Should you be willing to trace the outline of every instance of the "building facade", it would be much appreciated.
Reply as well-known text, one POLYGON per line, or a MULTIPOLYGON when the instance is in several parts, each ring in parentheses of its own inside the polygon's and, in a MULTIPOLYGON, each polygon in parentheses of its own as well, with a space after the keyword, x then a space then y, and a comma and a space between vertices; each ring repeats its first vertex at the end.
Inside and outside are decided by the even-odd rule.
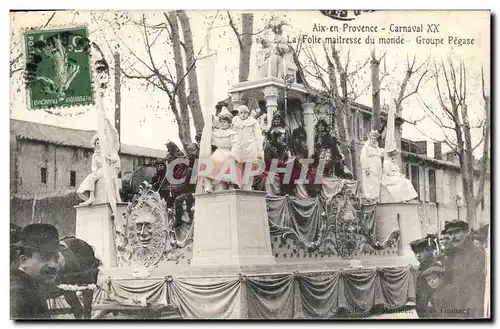
MULTIPOLYGON (((35 220, 56 224, 66 234, 74 234, 74 222, 76 218, 76 213, 73 206, 81 201, 75 195, 76 190, 83 180, 91 171, 91 165, 93 148, 89 145, 95 132, 90 131, 70 129, 19 120, 10 120, 10 181, 11 221, 24 225, 29 224, 33 216, 35 220), (35 213, 32 215, 32 205, 36 195, 35 213), (63 223, 59 222, 60 218, 65 218, 63 223)), ((139 167, 156 159, 162 159, 167 155, 165 151, 122 144, 120 149, 121 171, 122 176, 129 174, 139 167)))

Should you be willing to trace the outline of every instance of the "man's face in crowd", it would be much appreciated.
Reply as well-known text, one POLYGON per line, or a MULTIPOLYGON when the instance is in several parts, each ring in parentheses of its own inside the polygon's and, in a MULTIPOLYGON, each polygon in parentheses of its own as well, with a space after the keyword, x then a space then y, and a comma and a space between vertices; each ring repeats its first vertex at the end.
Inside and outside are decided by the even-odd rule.
POLYGON ((59 257, 63 256, 58 252, 51 252, 37 251, 33 250, 31 256, 24 255, 24 254, 20 256, 20 268, 25 272, 33 279, 46 284, 51 283, 54 281, 58 272, 58 263, 59 257))
POLYGON ((416 257, 420 264, 421 263, 426 262, 431 260, 432 258, 432 252, 428 250, 420 250, 415 253, 415 255, 416 257))
POLYGON ((467 239, 468 233, 466 230, 458 229, 459 230, 454 230, 450 232, 449 233, 451 240, 451 242, 454 247, 458 247, 464 244, 467 239))

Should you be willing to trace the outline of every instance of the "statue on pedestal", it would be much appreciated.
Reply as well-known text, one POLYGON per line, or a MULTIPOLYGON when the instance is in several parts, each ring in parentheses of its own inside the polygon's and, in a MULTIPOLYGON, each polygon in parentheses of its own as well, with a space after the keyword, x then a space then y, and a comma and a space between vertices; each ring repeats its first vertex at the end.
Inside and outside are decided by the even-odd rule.
MULTIPOLYGON (((92 158, 91 172, 80 185, 76 192, 77 194, 84 202, 80 203, 81 206, 86 206, 91 204, 96 201, 95 197, 96 195, 95 190, 97 181, 104 178, 104 172, 101 159, 100 141, 98 136, 94 135, 91 142, 94 148, 94 152, 92 158)), ((111 169, 113 175, 112 180, 114 182, 118 176, 120 169, 120 159, 117 153, 113 153, 105 156, 111 169)))
MULTIPOLYGON (((202 159, 202 165, 204 160, 213 166, 211 172, 207 174, 200 173, 199 176, 203 181, 203 188, 205 192, 209 192, 229 189, 241 187, 241 170, 236 160, 238 147, 238 134, 231 127, 233 118, 225 106, 217 117, 218 126, 212 130, 208 126, 203 135, 201 142, 200 157, 205 153, 204 146, 211 144, 218 148, 206 159, 202 159)), ((204 168, 200 168, 201 172, 204 168)))
POLYGON ((400 171, 397 161, 397 150, 393 150, 388 152, 386 157, 384 158, 383 167, 383 171, 381 183, 381 190, 380 203, 396 203, 409 201, 418 197, 418 195, 412 184, 400 171))
MULTIPOLYGON (((236 156, 240 170, 245 174, 245 170, 250 170, 251 166, 259 165, 259 161, 257 159, 263 159, 263 141, 261 129, 259 122, 255 118, 250 116, 250 111, 246 105, 241 105, 238 110, 240 114, 233 119, 233 128, 237 135, 238 143, 237 141, 236 156)), ((253 176, 251 177, 244 177, 245 181, 242 184, 242 189, 247 190, 252 190, 253 176)))
POLYGON ((368 139, 365 143, 361 151, 360 161, 362 170, 362 180, 361 178, 363 198, 370 200, 378 201, 380 197, 380 191, 382 171, 382 165, 383 149, 379 147, 378 142, 379 133, 376 131, 371 131, 368 139))
POLYGON ((296 75, 297 68, 293 60, 293 49, 282 34, 283 30, 282 28, 283 22, 278 24, 274 24, 271 28, 274 34, 274 39, 271 40, 265 37, 260 38, 260 43, 262 47, 259 50, 256 57, 256 79, 270 77, 284 78, 286 74, 296 75))

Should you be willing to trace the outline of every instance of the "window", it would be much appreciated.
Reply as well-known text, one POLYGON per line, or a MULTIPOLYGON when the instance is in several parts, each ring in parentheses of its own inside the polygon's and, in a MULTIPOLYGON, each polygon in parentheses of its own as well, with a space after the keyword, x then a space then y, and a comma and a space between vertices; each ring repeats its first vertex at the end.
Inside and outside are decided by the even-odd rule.
POLYGON ((49 146, 50 145, 46 144, 44 146, 44 151, 47 152, 49 151, 49 146))
POLYGON ((84 153, 84 157, 87 158, 88 158, 90 154, 88 150, 85 150, 84 153))
POLYGON ((417 166, 410 166, 411 168, 411 181, 413 186, 417 192, 419 196, 418 199, 421 200, 420 198, 420 194, 419 175, 419 167, 417 166))
POLYGON ((76 172, 74 171, 70 171, 70 185, 71 187, 75 187, 76 185, 76 172))
POLYGON ((41 168, 40 174, 41 182, 42 184, 46 184, 47 182, 47 168, 41 168))
POLYGON ((76 148, 74 149, 73 150, 73 159, 77 160, 78 158, 78 149, 76 148))
POLYGON ((485 200, 484 195, 481 200, 481 210, 484 210, 485 208, 485 200))
POLYGON ((432 202, 436 202, 436 181, 435 170, 431 169, 430 169, 428 173, 429 175, 429 201, 432 202))

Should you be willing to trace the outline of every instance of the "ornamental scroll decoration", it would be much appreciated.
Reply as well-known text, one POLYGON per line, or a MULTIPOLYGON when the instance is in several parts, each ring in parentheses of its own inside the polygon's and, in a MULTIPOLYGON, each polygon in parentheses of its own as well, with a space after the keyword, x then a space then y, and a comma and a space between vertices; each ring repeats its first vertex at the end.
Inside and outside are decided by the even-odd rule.
POLYGON ((287 239, 291 239, 293 244, 293 252, 297 252, 301 250, 308 252, 317 252, 321 255, 336 255, 344 259, 350 259, 362 252, 382 250, 396 245, 399 239, 399 231, 396 230, 390 233, 386 239, 382 242, 375 241, 374 236, 374 224, 376 204, 363 205, 360 199, 348 188, 343 188, 340 192, 334 195, 329 200, 318 198, 318 202, 324 203, 323 208, 324 210, 320 216, 318 225, 315 226, 317 231, 312 241, 308 241, 302 237, 297 231, 289 227, 280 226, 270 220, 269 222, 272 235, 280 234, 281 243, 286 244, 287 239))
POLYGON ((169 237, 169 227, 167 217, 167 210, 166 203, 154 189, 148 184, 143 184, 137 193, 129 203, 125 214, 125 224, 122 230, 116 232, 116 239, 118 266, 131 266, 136 269, 135 273, 142 277, 148 276, 152 269, 162 260, 175 260, 180 256, 172 247, 169 237))

